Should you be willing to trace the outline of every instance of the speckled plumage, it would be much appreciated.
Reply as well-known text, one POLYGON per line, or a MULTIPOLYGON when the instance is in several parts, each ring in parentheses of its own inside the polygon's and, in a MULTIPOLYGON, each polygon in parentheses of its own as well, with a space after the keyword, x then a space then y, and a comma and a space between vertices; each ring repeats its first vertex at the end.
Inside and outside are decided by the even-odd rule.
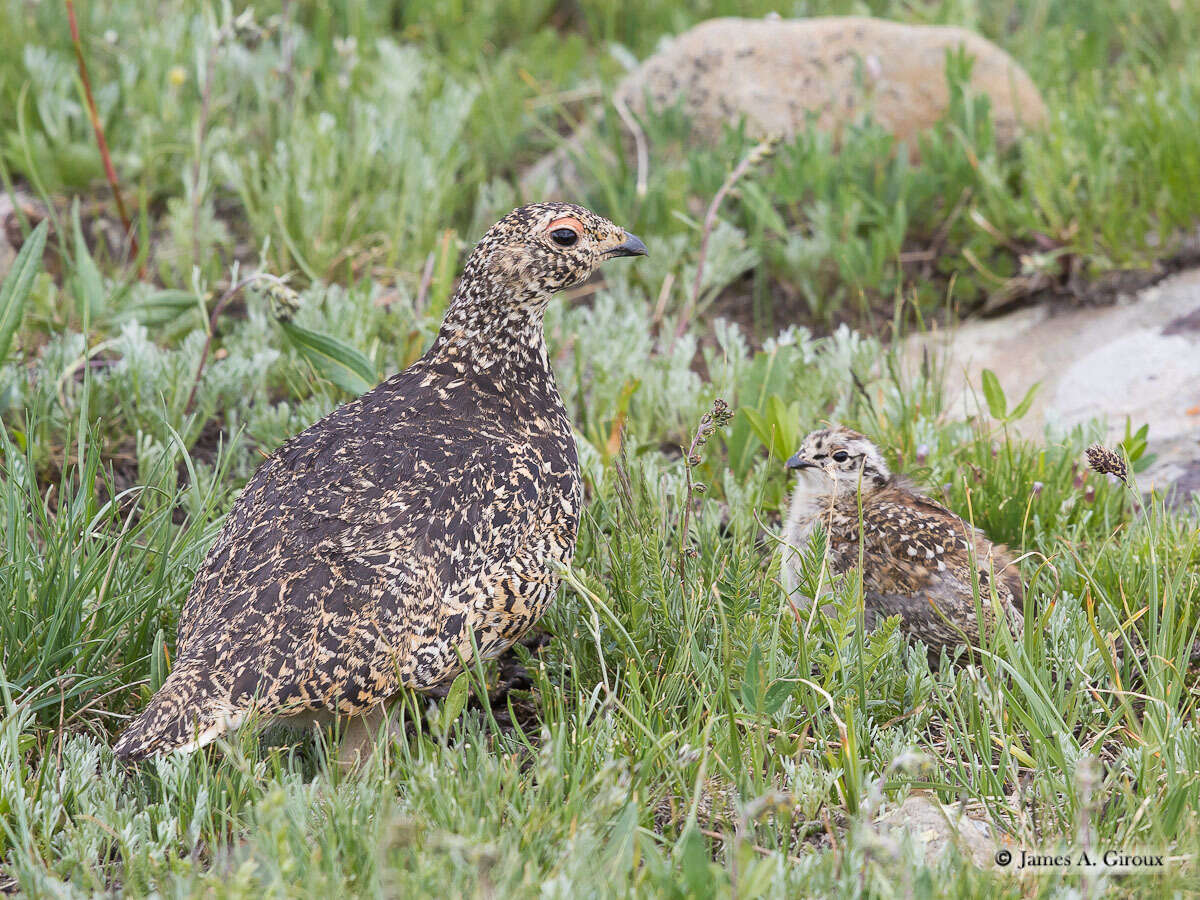
POLYGON ((813 431, 787 465, 798 473, 785 532, 785 544, 781 573, 785 589, 792 593, 798 582, 796 549, 803 551, 818 521, 827 533, 827 558, 832 572, 843 573, 861 564, 865 606, 869 626, 884 617, 899 615, 904 632, 925 642, 932 654, 961 645, 978 646, 994 626, 992 588, 1011 633, 1021 634, 1024 591, 1020 575, 1005 546, 992 543, 983 532, 920 493, 908 482, 891 474, 877 448, 864 436, 843 427, 813 431), (978 587, 983 623, 976 612, 975 583, 978 587))
POLYGON ((517 209, 490 229, 472 253, 433 347, 417 363, 343 406, 289 441, 261 465, 240 494, 196 578, 181 615, 175 666, 166 681, 116 744, 117 755, 127 758, 201 746, 250 717, 305 719, 330 715, 363 716, 407 688, 431 688, 453 676, 476 649, 485 659, 501 654, 544 613, 558 585, 557 567, 572 559, 582 498, 576 448, 546 353, 541 320, 551 294, 585 280, 603 259, 645 253, 642 243, 610 222, 576 205, 543 202, 517 209), (565 228, 577 236, 572 246, 562 246, 565 228))

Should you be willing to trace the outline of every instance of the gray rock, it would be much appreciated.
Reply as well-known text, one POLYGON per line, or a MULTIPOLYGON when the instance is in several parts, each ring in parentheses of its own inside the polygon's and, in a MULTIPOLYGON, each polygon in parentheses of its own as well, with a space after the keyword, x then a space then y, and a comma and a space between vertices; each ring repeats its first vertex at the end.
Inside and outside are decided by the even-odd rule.
POLYGON ((877 824, 880 833, 897 840, 907 833, 915 846, 920 848, 926 865, 932 865, 945 854, 951 845, 956 845, 962 856, 982 868, 994 868, 994 858, 999 846, 997 840, 998 832, 982 809, 974 806, 964 813, 956 806, 943 805, 935 798, 920 794, 912 794, 896 809, 882 817, 877 824))
MULTIPOLYGON (((718 140, 725 125, 736 125, 744 119, 749 135, 794 137, 813 118, 816 127, 836 135, 868 110, 876 122, 912 147, 915 135, 941 118, 950 104, 945 72, 947 52, 962 48, 974 61, 970 83, 975 92, 989 96, 998 138, 1002 144, 1013 141, 1023 127, 1035 127, 1046 121, 1046 107, 1035 85, 1021 67, 999 47, 975 33, 956 27, 910 25, 868 17, 825 17, 785 20, 776 17, 764 19, 722 18, 709 20, 675 37, 628 75, 617 88, 614 98, 635 112, 655 114, 679 102, 692 121, 692 143, 699 145, 718 140)), ((586 125, 561 149, 535 165, 521 181, 528 192, 569 188, 580 179, 571 158, 591 128, 586 125)))
POLYGON ((1046 425, 1066 427, 1096 419, 1107 421, 1109 443, 1122 439, 1127 416, 1135 428, 1149 423, 1150 451, 1159 455, 1154 466, 1138 478, 1142 489, 1175 483, 1186 490, 1200 489, 1200 269, 1180 273, 1111 306, 1056 309, 1045 305, 1023 309, 995 319, 970 321, 956 328, 911 339, 906 350, 915 358, 927 346, 945 353, 947 384, 953 402, 964 415, 979 411, 982 369, 993 369, 1013 406, 1035 382, 1042 383, 1029 414, 1015 425, 1017 431, 1036 439, 1046 425))
POLYGON ((8 238, 6 225, 8 220, 14 213, 11 199, 6 192, 0 191, 0 282, 6 276, 19 249, 11 244, 8 238))

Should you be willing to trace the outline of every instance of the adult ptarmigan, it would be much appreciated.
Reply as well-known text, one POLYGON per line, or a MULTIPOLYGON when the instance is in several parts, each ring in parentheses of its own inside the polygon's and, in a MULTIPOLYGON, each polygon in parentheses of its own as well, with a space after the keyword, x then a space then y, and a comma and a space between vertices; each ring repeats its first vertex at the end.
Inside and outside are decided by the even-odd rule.
POLYGON ((845 427, 812 431, 786 465, 798 474, 785 529, 781 579, 793 601, 808 602, 794 594, 799 579, 797 550, 803 551, 817 522, 827 534, 827 557, 831 571, 840 574, 861 565, 867 626, 884 617, 899 615, 903 632, 926 643, 932 660, 959 645, 975 647, 990 633, 995 621, 992 592, 1005 622, 1015 636, 1022 634, 1024 590, 1020 574, 1005 546, 992 543, 984 533, 920 493, 908 482, 890 473, 878 449, 866 437, 845 427), (976 584, 983 621, 977 616, 976 584))
POLYGON ((558 567, 573 555, 581 504, 579 468, 571 428, 549 363, 541 322, 551 294, 585 281, 604 259, 646 254, 642 241, 585 208, 565 203, 539 203, 516 209, 491 228, 470 255, 435 342, 417 363, 333 412, 282 446, 258 468, 241 493, 199 571, 181 614, 175 665, 167 680, 116 743, 117 756, 133 759, 171 750, 195 750, 245 721, 350 719, 341 759, 351 761, 367 746, 384 707, 403 690, 435 687, 460 671, 460 659, 499 656, 542 615, 558 586, 558 567))

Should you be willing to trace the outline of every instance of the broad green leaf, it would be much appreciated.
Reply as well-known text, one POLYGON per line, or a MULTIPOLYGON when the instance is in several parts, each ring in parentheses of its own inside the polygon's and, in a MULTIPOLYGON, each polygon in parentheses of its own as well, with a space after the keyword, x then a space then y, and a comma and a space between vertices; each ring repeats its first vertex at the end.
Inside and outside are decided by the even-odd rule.
POLYGON ((755 714, 760 713, 762 708, 761 697, 762 689, 761 650, 756 642, 751 649, 746 662, 745 672, 740 692, 743 705, 746 711, 755 714))
POLYGON ((770 427, 765 416, 756 410, 749 407, 743 407, 738 409, 750 426, 751 432, 760 442, 769 447, 770 445, 770 427))
POLYGON ((290 322, 280 321, 280 326, 291 345, 324 377, 350 394, 359 395, 375 386, 377 378, 373 365, 360 351, 331 336, 309 330, 290 322))
POLYGON ((1020 419, 1027 414, 1032 405, 1032 403, 1042 382, 1037 382, 1031 386, 1026 394, 1009 416, 1010 420, 1015 421, 1020 419))
POLYGON ((1148 446, 1149 423, 1145 423, 1134 433, 1131 418, 1127 416, 1125 426, 1125 438, 1121 441, 1119 446, 1123 449, 1131 465, 1136 464, 1141 460, 1141 465, 1134 465, 1134 472, 1140 472, 1149 463, 1141 459, 1148 446))
POLYGON ((443 734, 447 733, 451 725, 458 719, 466 705, 468 699, 469 675, 465 670, 456 677, 449 690, 441 712, 441 729, 443 734))
POLYGON ((982 373, 982 387, 989 411, 993 418, 1002 420, 1006 418, 1006 411, 1007 407, 1006 400, 1003 390, 995 373, 989 369, 984 369, 982 373))
POLYGON ((766 692, 763 706, 763 710, 768 716, 772 716, 778 712, 792 692, 794 684, 785 680, 780 680, 773 683, 766 692))
POLYGON ((770 416, 771 436, 772 443, 769 444, 776 459, 785 460, 794 453, 800 442, 799 425, 800 405, 796 402, 785 404, 779 394, 771 396, 768 402, 768 411, 770 416))
POLYGON ((690 826, 682 836, 679 843, 678 857, 680 870, 688 889, 687 896, 705 900, 716 895, 716 883, 712 873, 713 866, 708 844, 695 826, 690 826))
POLYGON ((43 220, 24 242, 0 288, 0 363, 6 359, 13 338, 23 318, 26 301, 32 287, 34 279, 40 268, 49 223, 43 220))
POLYGON ((141 324, 153 327, 162 327, 173 323, 186 316, 195 316, 200 309, 195 292, 175 289, 163 289, 130 303, 114 316, 116 321, 122 322, 136 319, 141 324))
POLYGON ((763 411, 745 407, 741 409, 755 436, 771 453, 776 459, 784 460, 794 452, 800 438, 799 431, 799 421, 800 407, 798 403, 785 404, 778 395, 772 395, 766 399, 763 411))

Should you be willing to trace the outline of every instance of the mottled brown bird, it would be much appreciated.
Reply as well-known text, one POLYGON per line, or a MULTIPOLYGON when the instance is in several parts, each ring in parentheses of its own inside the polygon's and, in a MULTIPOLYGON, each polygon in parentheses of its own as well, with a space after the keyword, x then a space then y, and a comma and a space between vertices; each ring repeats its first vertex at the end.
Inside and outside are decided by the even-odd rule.
POLYGON ((260 466, 240 494, 196 578, 180 617, 176 662, 167 680, 115 745, 117 755, 130 760, 170 750, 195 750, 247 720, 304 722, 350 717, 341 759, 348 762, 367 747, 387 704, 405 688, 428 689, 458 673, 461 659, 497 657, 544 613, 557 587, 559 567, 573 555, 581 504, 579 468, 571 428, 549 363, 541 322, 551 294, 585 281, 604 259, 646 254, 642 241, 585 208, 565 203, 540 203, 516 209, 490 229, 471 253, 434 344, 414 365, 333 412, 282 446, 260 466))
POLYGON ((861 565, 866 616, 869 628, 883 618, 898 614, 903 632, 926 643, 932 659, 963 644, 974 648, 991 633, 995 621, 993 591, 1001 614, 1014 635, 1022 634, 1024 590, 1020 575, 1008 551, 950 511, 919 493, 912 484, 890 473, 878 449, 863 435, 842 427, 812 431, 786 465, 798 474, 786 527, 781 573, 784 586, 795 601, 807 602, 796 594, 800 561, 796 551, 803 551, 818 522, 827 534, 827 558, 831 572, 843 573, 861 565), (976 610, 976 585, 984 621, 980 622, 976 610))

